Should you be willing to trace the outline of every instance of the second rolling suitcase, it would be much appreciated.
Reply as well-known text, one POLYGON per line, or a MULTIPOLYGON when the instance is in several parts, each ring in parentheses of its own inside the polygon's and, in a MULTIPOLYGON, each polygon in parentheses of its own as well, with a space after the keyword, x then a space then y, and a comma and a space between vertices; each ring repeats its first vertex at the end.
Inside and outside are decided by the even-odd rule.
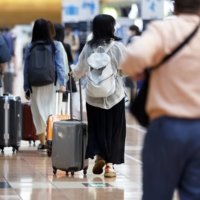
POLYGON ((50 157, 52 154, 52 145, 53 129, 53 124, 56 120, 57 121, 63 120, 70 119, 70 117, 67 113, 66 115, 59 113, 59 109, 60 110, 58 107, 59 103, 59 91, 56 91, 56 113, 54 115, 50 115, 48 118, 47 123, 47 128, 46 132, 47 132, 46 138, 47 144, 46 143, 47 149, 47 155, 50 157))
MULTIPOLYGON (((21 101, 20 97, 14 96, 7 94, 2 95, 4 96, 0 96, 0 149, 4 150, 4 147, 13 147, 13 152, 19 148, 21 140, 22 122, 21 105, 21 101)), ((1 89, 1 78, 0 76, 0 91, 1 89)))
MULTIPOLYGON (((88 164, 88 158, 86 161, 85 157, 87 142, 88 137, 87 126, 82 120, 82 104, 81 85, 79 80, 80 100, 80 106, 81 120, 79 120, 73 119, 72 102, 72 95, 70 95, 70 115, 71 119, 69 120, 60 121, 54 122, 53 127, 53 138, 52 155, 52 159, 53 173, 55 174, 57 173, 57 169, 62 170, 67 172, 65 173, 71 172, 72 175, 74 175, 74 172, 82 170, 84 171, 84 174, 87 174, 88 164)), ((70 93, 72 93, 72 89, 70 84, 70 93)), ((71 81, 71 76, 70 78, 70 83, 71 81)))
POLYGON ((33 121, 31 110, 31 105, 28 101, 27 103, 22 103, 22 117, 23 115, 22 120, 23 118, 22 123, 22 140, 30 141, 29 142, 30 146, 31 145, 31 141, 33 141, 35 147, 35 141, 39 139, 38 138, 36 134, 36 129, 34 124, 33 121))

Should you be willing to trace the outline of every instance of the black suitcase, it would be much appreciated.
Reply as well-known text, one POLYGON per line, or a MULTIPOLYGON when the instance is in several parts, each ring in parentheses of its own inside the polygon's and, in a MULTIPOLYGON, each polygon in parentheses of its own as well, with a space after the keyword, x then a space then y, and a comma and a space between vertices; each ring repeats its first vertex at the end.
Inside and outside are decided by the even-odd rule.
MULTIPOLYGON (((7 94, 2 95, 4 96, 0 95, 0 149, 4 150, 4 147, 13 147, 13 152, 19 148, 21 140, 22 120, 22 116, 21 101, 20 97, 14 96, 7 94)), ((1 80, 1 76, 0 78, 0 90, 1 92, 2 85, 1 80)))
MULTIPOLYGON (((74 176, 74 172, 82 170, 85 175, 87 173, 88 165, 88 159, 85 159, 86 148, 87 144, 88 137, 87 126, 82 120, 82 104, 81 85, 79 80, 80 96, 80 114, 81 112, 80 120, 77 120, 72 118, 73 114, 72 109, 72 86, 70 83, 70 114, 71 119, 69 120, 57 121, 53 123, 53 129, 52 152, 52 159, 53 173, 56 174, 58 168, 59 169, 65 171, 67 175, 69 171, 74 176)), ((70 76, 70 82, 72 84, 72 80, 70 76)))

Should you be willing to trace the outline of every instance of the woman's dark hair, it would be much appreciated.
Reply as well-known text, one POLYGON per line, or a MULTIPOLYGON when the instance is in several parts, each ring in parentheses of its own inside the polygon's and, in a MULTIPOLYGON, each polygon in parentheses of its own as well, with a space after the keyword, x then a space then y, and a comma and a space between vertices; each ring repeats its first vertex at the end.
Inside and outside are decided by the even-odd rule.
POLYGON ((49 30, 51 38, 54 38, 56 34, 56 33, 53 23, 51 21, 47 20, 49 30))
POLYGON ((63 25, 58 23, 55 23, 54 26, 56 34, 55 35, 54 39, 61 42, 62 44, 64 42, 65 30, 63 29, 65 29, 63 25))
POLYGON ((180 13, 197 13, 200 9, 200 0, 174 0, 175 5, 175 9, 180 13))
POLYGON ((92 47, 96 47, 105 43, 106 42, 107 44, 111 42, 111 40, 119 41, 122 39, 114 35, 115 29, 115 24, 116 24, 115 20, 112 16, 104 14, 100 14, 95 17, 93 21, 93 29, 92 27, 93 33, 93 38, 87 43, 92 47))
POLYGON ((31 42, 33 43, 37 41, 43 41, 47 44, 51 44, 53 51, 54 53, 55 49, 55 45, 52 38, 51 37, 49 30, 48 22, 46 20, 42 19, 37 19, 39 20, 36 20, 33 27, 32 36, 32 40, 31 42))
POLYGON ((136 33, 137 36, 138 34, 138 36, 142 34, 140 32, 138 26, 134 25, 133 25, 129 27, 129 30, 137 32, 136 33))

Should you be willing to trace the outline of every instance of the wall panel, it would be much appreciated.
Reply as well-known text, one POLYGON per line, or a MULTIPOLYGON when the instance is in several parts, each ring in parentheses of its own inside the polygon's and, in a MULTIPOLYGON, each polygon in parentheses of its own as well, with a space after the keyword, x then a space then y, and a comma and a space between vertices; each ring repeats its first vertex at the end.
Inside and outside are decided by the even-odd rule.
POLYGON ((61 20, 61 0, 0 0, 0 27, 10 25, 10 26, 14 26, 16 24, 29 24, 39 18, 43 18, 48 19, 54 22, 60 22, 61 20))

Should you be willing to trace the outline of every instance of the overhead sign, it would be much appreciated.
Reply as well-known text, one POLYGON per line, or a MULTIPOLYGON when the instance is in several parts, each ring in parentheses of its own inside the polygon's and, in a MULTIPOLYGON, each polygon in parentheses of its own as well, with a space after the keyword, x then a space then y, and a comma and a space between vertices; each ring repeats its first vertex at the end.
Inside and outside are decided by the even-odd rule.
POLYGON ((164 15, 164 0, 142 0, 142 19, 148 20, 155 19, 163 19, 164 15))
POLYGON ((88 21, 91 21, 98 13, 99 15, 99 0, 77 0, 71 1, 67 0, 63 0, 62 7, 62 21, 63 23, 68 22, 88 21))

